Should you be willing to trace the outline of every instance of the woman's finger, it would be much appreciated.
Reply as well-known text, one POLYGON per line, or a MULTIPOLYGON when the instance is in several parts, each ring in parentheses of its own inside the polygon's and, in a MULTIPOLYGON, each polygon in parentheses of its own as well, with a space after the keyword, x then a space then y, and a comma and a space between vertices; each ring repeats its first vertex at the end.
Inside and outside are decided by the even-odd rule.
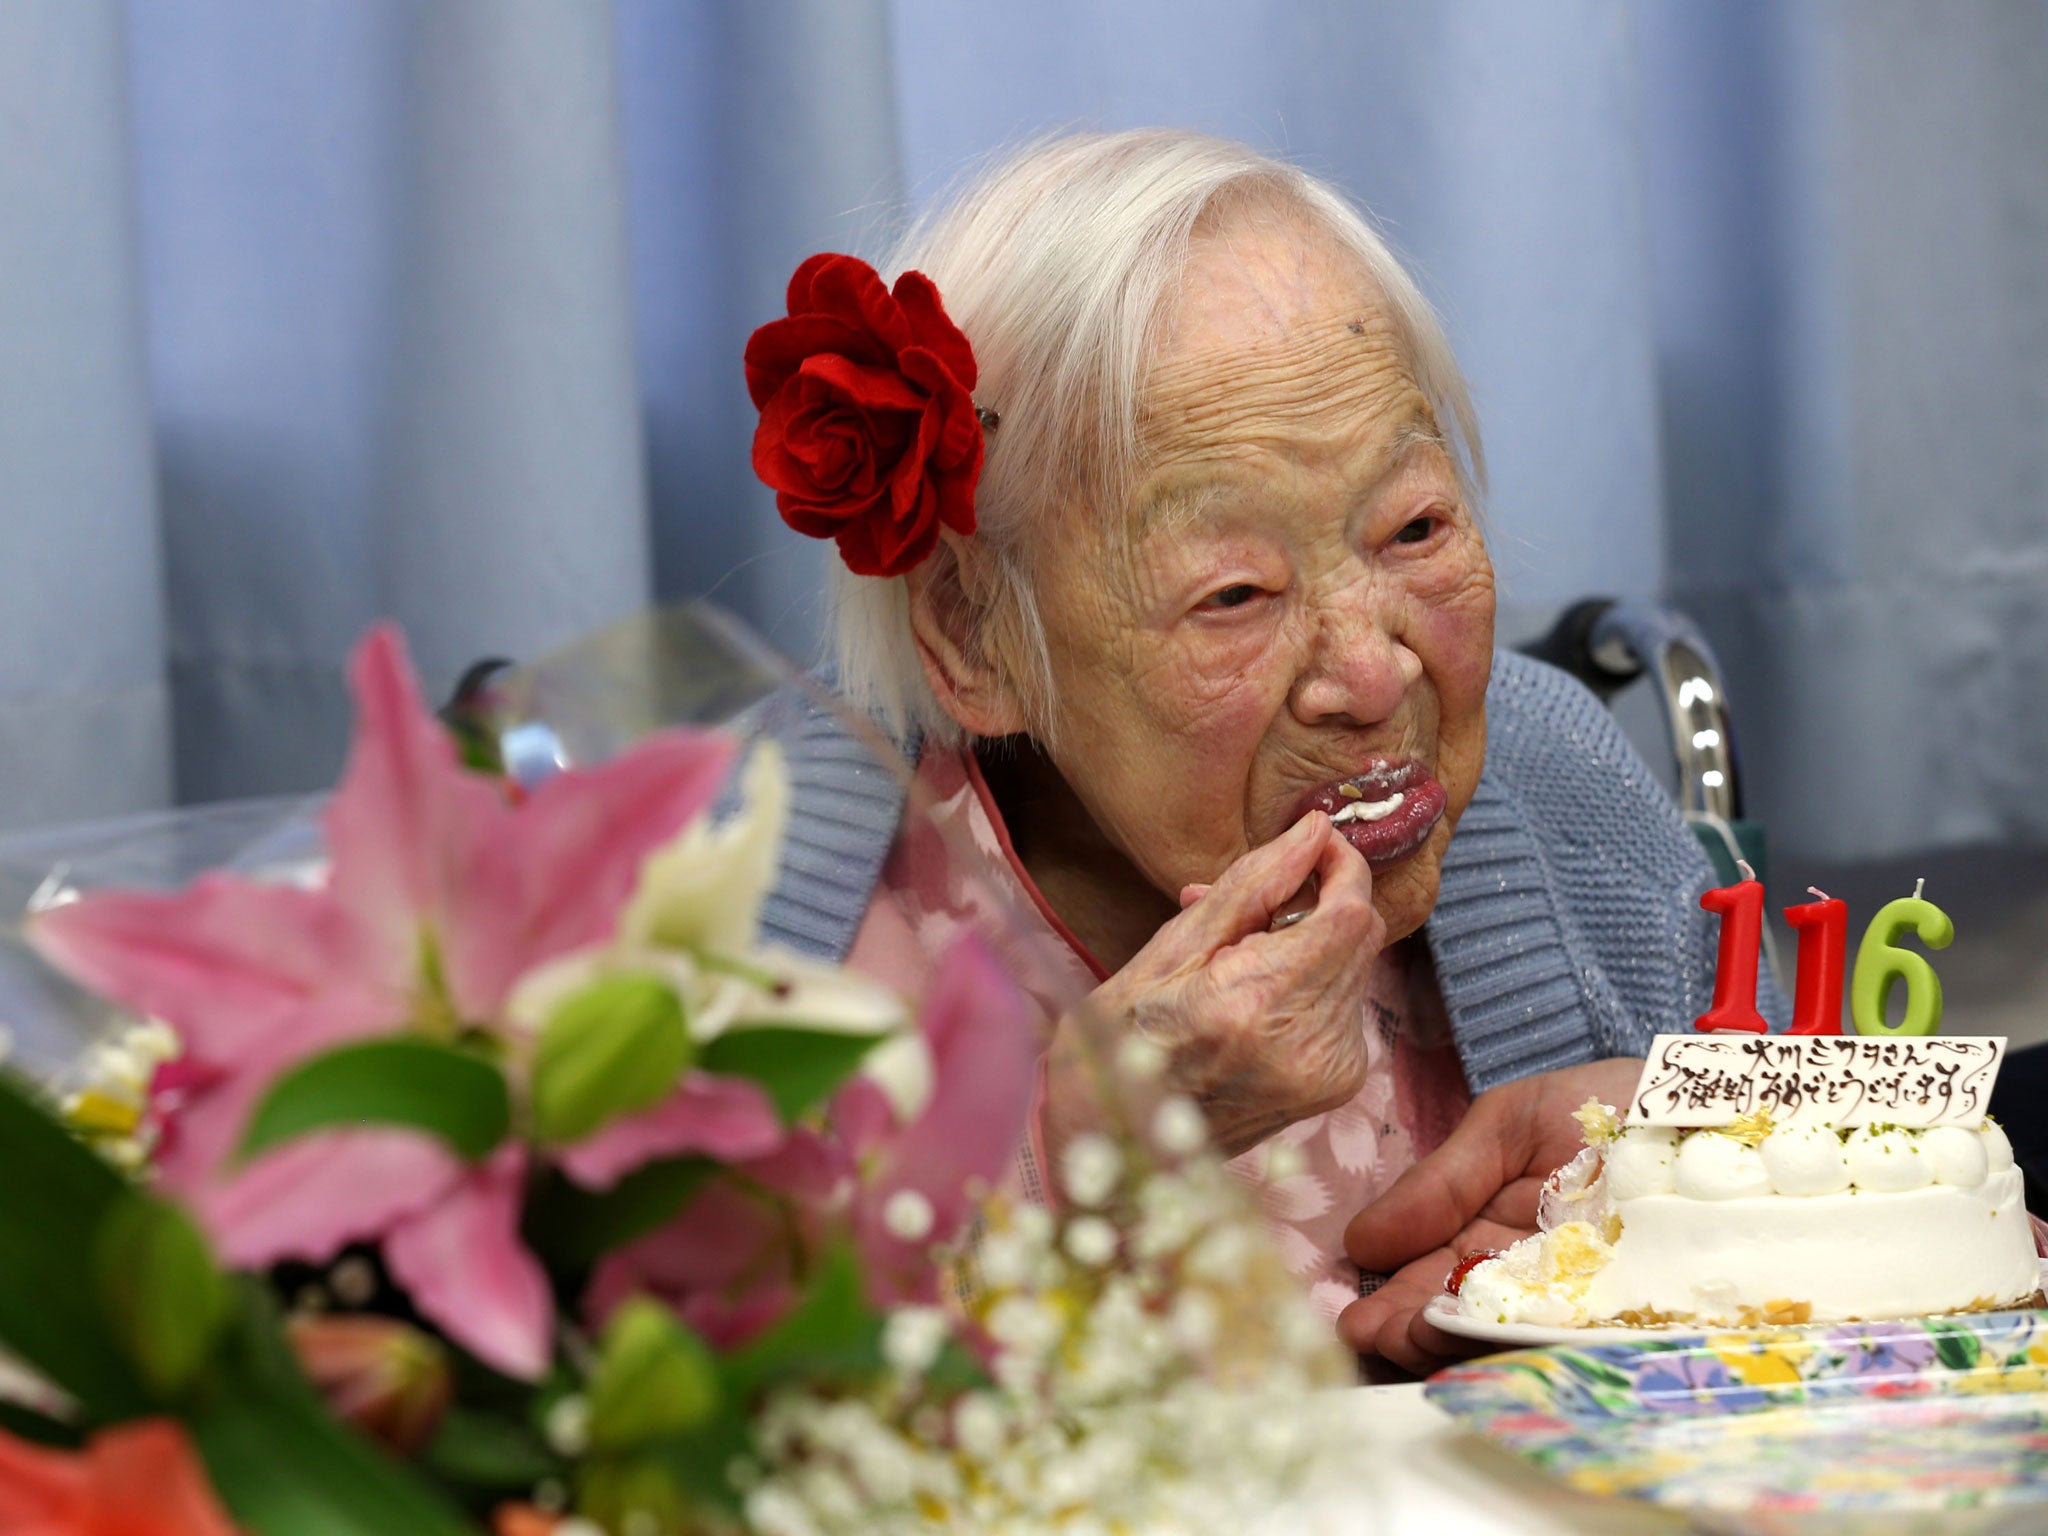
POLYGON ((1501 1094, 1482 1094, 1444 1142, 1405 1171, 1383 1195, 1363 1208, 1351 1221, 1345 1233, 1346 1252, 1362 1269, 1386 1273, 1446 1245, 1476 1220, 1526 1166, 1530 1148, 1517 1142, 1522 1119, 1501 1094))
POLYGON ((1417 1346, 1411 1335, 1411 1326, 1417 1318, 1414 1313, 1404 1313, 1388 1318, 1376 1333, 1371 1352, 1418 1377, 1427 1377, 1440 1363, 1417 1346))
POLYGON ((1317 868, 1321 880, 1327 889, 1356 893, 1369 899, 1372 888, 1371 867, 1364 857, 1341 834, 1329 837, 1320 853, 1317 868))
POLYGON ((1325 839, 1312 875, 1318 887, 1312 910, 1299 926, 1303 936, 1311 933, 1325 944, 1336 944, 1352 950, 1371 939, 1378 928, 1381 940, 1370 943, 1368 959, 1383 946, 1384 923, 1372 905, 1372 877, 1369 863, 1342 836, 1333 834, 1325 839))
POLYGON ((1419 1312, 1390 1318, 1382 1327, 1371 1352, 1418 1377, 1426 1377, 1452 1363, 1494 1351, 1495 1346, 1450 1335, 1432 1325, 1419 1312))
POLYGON ((1269 928, 1274 915, 1297 892, 1321 859, 1327 842, 1334 834, 1327 814, 1312 810, 1279 838, 1240 857, 1221 874, 1199 901, 1186 909, 1174 925, 1186 925, 1190 936, 1212 950, 1269 928))
POLYGON ((1378 1335, 1391 1319, 1410 1316, 1418 1312, 1441 1289, 1442 1277, 1456 1260, 1450 1249, 1445 1249, 1412 1263, 1387 1279, 1378 1290, 1347 1305, 1336 1320, 1340 1338, 1358 1353, 1376 1353, 1378 1335))
POLYGON ((1278 931, 1304 919, 1315 909, 1318 900, 1320 883, 1313 870, 1308 880, 1290 897, 1286 900, 1270 920, 1269 927, 1272 931, 1278 931))
POLYGON ((1426 1316, 1419 1313, 1410 1322, 1409 1338, 1411 1345, 1432 1361, 1430 1371, 1441 1369, 1445 1364, 1496 1351, 1496 1346, 1448 1333, 1429 1322, 1426 1316))

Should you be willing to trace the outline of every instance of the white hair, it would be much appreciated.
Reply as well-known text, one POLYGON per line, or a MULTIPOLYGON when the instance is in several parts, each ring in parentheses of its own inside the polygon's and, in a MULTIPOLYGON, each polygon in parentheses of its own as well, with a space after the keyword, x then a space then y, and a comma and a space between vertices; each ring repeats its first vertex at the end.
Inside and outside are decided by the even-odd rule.
MULTIPOLYGON (((1141 469, 1138 428, 1145 369, 1182 278, 1193 236, 1236 213, 1257 210, 1295 216, 1358 257, 1373 281, 1469 498, 1484 484, 1483 456, 1468 390, 1435 314, 1379 234, 1343 195, 1305 171, 1230 141, 1185 131, 1156 129, 1058 137, 1032 144, 987 168, 909 230, 882 269, 887 281, 912 268, 930 276, 978 359, 977 405, 997 412, 976 497, 976 543, 989 575, 969 601, 969 622, 986 654, 998 660, 1040 739, 1050 744, 1053 692, 1048 653, 1034 595, 1034 554, 1055 510, 1073 505, 1123 510, 1141 469)), ((912 631, 908 579, 856 576, 834 561, 830 580, 838 681, 843 694, 897 732, 957 743, 963 734, 928 685, 912 631)), ((934 561, 954 562, 943 543, 934 561)))

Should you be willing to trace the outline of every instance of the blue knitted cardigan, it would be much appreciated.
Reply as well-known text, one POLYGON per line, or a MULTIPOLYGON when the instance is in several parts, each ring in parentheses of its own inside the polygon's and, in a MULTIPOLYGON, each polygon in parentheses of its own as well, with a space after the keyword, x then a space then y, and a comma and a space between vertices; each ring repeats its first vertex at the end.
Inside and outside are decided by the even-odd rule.
MULTIPOLYGON (((1497 654, 1487 697, 1488 741, 1483 777, 1445 855, 1438 902, 1424 930, 1468 1084, 1474 1092, 1529 1074, 1617 1055, 1642 1055, 1656 1033, 1686 1032, 1711 1001, 1717 922, 1697 904, 1713 878, 1708 860, 1668 797, 1599 701, 1567 673, 1513 653, 1497 654)), ((829 960, 844 958, 867 907, 906 802, 903 784, 834 713, 787 689, 757 717, 757 728, 777 739, 787 757, 795 806, 778 880, 763 909, 763 936, 829 960)), ((1767 968, 1761 968, 1759 1009, 1780 1029, 1790 1010, 1767 968)))

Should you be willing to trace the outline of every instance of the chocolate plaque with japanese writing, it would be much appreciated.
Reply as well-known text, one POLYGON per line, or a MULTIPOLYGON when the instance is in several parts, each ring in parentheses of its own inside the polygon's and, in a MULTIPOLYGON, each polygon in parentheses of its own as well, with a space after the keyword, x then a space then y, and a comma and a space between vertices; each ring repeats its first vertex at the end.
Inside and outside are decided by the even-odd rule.
POLYGON ((2004 1037, 1923 1036, 1919 1037, 1736 1035, 1718 1034, 1657 1035, 1626 1117, 1627 1123, 1687 1127, 1720 1126, 1762 1111, 1774 1122, 1836 1125, 1891 1124, 1912 1128, 1951 1124, 1975 1127, 1985 1116, 2006 1044, 2004 1037))

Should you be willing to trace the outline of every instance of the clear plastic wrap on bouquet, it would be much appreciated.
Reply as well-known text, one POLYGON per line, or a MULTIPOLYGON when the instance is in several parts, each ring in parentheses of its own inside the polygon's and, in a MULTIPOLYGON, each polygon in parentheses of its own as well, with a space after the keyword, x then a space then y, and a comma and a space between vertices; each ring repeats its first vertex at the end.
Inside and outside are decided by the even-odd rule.
MULTIPOLYGON (((536 659, 482 661, 443 711, 468 749, 523 783, 534 784, 565 767, 606 762, 658 729, 674 725, 756 727, 747 717, 785 689, 783 708, 800 697, 819 708, 834 709, 829 693, 752 635, 742 623, 707 604, 644 611, 536 659)), ((103 888, 173 890, 212 870, 299 884, 316 882, 325 866, 320 816, 328 796, 318 793, 261 797, 151 811, 0 836, 0 1026, 12 1060, 37 1076, 62 1081, 91 1047, 129 1019, 72 984, 37 957, 22 935, 32 914, 103 888)), ((860 721, 862 737, 883 769, 908 784, 911 769, 882 734, 860 721)))
POLYGON ((69 982, 41 960, 24 940, 24 924, 35 913, 72 900, 87 891, 111 888, 174 889, 210 869, 231 869, 282 881, 316 878, 321 859, 317 820, 321 797, 285 796, 151 812, 0 837, 0 1029, 5 1029, 10 1059, 38 1076, 61 1080, 70 1075, 86 1052, 124 1022, 123 1015, 69 982))

